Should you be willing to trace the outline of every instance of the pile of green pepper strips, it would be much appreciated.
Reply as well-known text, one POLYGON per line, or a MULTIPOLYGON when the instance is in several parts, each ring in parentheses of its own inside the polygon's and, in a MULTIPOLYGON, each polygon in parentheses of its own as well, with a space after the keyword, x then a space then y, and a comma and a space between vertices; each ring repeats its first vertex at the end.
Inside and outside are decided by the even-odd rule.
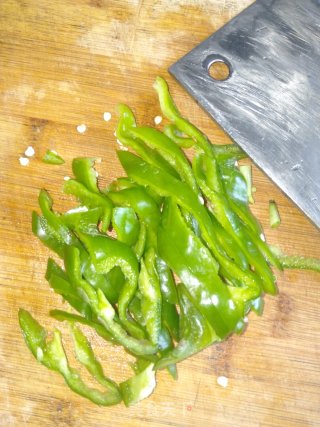
MULTIPOLYGON (((70 323, 76 358, 88 371, 101 387, 97 389, 85 384, 77 370, 69 365, 59 329, 49 339, 45 330, 26 310, 19 310, 19 321, 26 343, 37 360, 47 367, 60 373, 72 390, 99 405, 113 405, 122 401, 129 406, 148 396, 155 388, 155 370, 166 368, 173 377, 177 377, 177 363, 210 345, 225 339, 234 332, 239 333, 244 329, 245 317, 251 309, 260 314, 263 306, 262 293, 276 294, 277 289, 270 265, 282 270, 282 265, 290 266, 288 259, 274 254, 264 240, 261 227, 249 209, 247 184, 237 165, 237 161, 246 155, 235 145, 212 145, 203 133, 181 116, 171 97, 165 80, 158 76, 154 86, 158 94, 162 112, 170 122, 162 132, 150 127, 137 127, 132 111, 125 105, 119 105, 120 118, 116 132, 118 142, 131 151, 120 150, 117 155, 128 177, 115 179, 104 191, 98 188, 94 164, 95 158, 75 158, 72 165, 74 178, 64 183, 64 192, 77 198, 81 205, 63 214, 55 213, 49 193, 42 189, 39 196, 41 215, 33 212, 32 223, 33 233, 63 260, 64 270, 52 258, 48 260, 46 278, 51 288, 73 307, 72 313, 55 309, 49 313, 53 318, 70 323), (120 345, 137 360, 133 367, 136 375, 119 385, 106 376, 87 339, 77 324, 93 328, 101 337, 115 345, 120 345), (195 154, 191 165, 181 148, 194 148, 195 154), (116 233, 117 239, 110 235, 111 229, 116 233), (176 284, 174 274, 181 283, 176 284)), ((314 268, 319 269, 319 263, 313 263, 314 268)))

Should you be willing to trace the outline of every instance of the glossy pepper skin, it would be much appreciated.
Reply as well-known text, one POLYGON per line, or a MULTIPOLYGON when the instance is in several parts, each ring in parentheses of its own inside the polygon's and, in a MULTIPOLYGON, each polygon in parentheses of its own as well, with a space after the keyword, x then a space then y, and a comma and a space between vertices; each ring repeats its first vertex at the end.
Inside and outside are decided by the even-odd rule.
POLYGON ((218 274, 218 270, 217 265, 210 252, 201 241, 187 226, 181 214, 177 205, 169 198, 164 207, 161 225, 158 232, 158 246, 160 255, 177 275, 187 288, 196 304, 197 308, 208 321, 216 333, 218 337, 224 338, 236 329, 238 323, 242 321, 243 312, 236 306, 232 299, 227 287, 221 280, 218 274))
POLYGON ((210 345, 220 340, 206 319, 197 308, 184 285, 181 284, 178 286, 179 304, 181 312, 180 315, 180 340, 175 348, 171 350, 160 359, 155 365, 155 369, 161 369, 171 364, 175 364, 196 353, 210 345))
POLYGON ((100 207, 102 210, 101 220, 102 222, 102 231, 106 231, 109 227, 111 218, 113 205, 109 198, 104 194, 100 193, 100 194, 91 191, 79 181, 71 179, 64 183, 63 191, 67 194, 71 194, 75 196, 83 205, 89 208, 95 208, 100 207))
POLYGON ((160 216, 159 207, 154 199, 147 193, 146 189, 141 186, 136 186, 138 187, 129 188, 116 192, 109 192, 108 196, 113 202, 115 204, 119 206, 124 206, 131 207, 137 215, 141 224, 144 224, 146 228, 146 235, 145 250, 149 247, 156 247, 157 243, 156 241, 157 235, 157 228, 160 222, 160 216))
POLYGON ((275 278, 270 268, 255 243, 256 239, 251 239, 251 233, 244 225, 240 219, 230 206, 227 199, 223 193, 219 193, 214 187, 214 182, 209 182, 208 178, 212 175, 210 172, 212 165, 210 159, 204 159, 204 155, 202 155, 195 158, 196 163, 204 160, 206 164, 206 168, 201 175, 200 173, 201 167, 199 166, 195 169, 199 172, 196 175, 198 183, 206 197, 212 204, 215 216, 223 227, 231 234, 233 234, 235 239, 250 263, 254 268, 256 273, 261 278, 263 289, 268 293, 272 294, 276 293, 275 278))
POLYGON ((46 277, 50 285, 78 314, 53 309, 49 314, 56 320, 70 323, 76 359, 105 390, 99 391, 88 387, 75 369, 70 367, 59 331, 55 331, 52 340, 47 339, 46 332, 28 312, 21 310, 19 314, 20 325, 28 346, 39 362, 61 374, 72 390, 100 405, 111 405, 123 401, 127 407, 150 395, 156 385, 155 374, 158 369, 166 368, 173 378, 177 378, 176 363, 244 328, 244 316, 251 310, 260 315, 263 309, 263 292, 273 294, 277 291, 271 265, 281 269, 282 265, 305 268, 309 266, 319 270, 318 261, 284 257, 272 251, 263 239, 260 226, 249 209, 251 182, 245 179, 241 172, 246 166, 236 164, 246 155, 235 145, 212 145, 205 135, 181 115, 172 98, 165 80, 158 76, 154 86, 158 94, 162 113, 171 121, 162 131, 137 124, 133 113, 125 104, 119 106, 120 117, 116 131, 118 143, 131 150, 117 153, 127 176, 116 179, 104 190, 100 190, 94 166, 100 159, 76 157, 72 164, 74 178, 65 183, 64 191, 78 199, 81 205, 61 215, 54 211, 51 196, 43 189, 38 197, 42 215, 33 213, 32 226, 34 234, 64 261, 64 270, 52 258, 48 261, 46 277), (103 338, 113 344, 123 346, 126 352, 135 357, 134 376, 118 385, 106 376, 85 335, 77 325, 91 327, 103 338), (194 148, 195 154, 191 163, 181 148, 194 148), (110 235, 111 228, 117 234, 117 240, 110 235), (176 285, 175 278, 182 282, 176 285))
POLYGON ((209 214, 198 198, 193 192, 188 185, 161 170, 150 165, 130 152, 120 151, 118 156, 123 167, 127 171, 128 176, 135 180, 142 185, 148 185, 158 191, 163 197, 172 197, 177 204, 190 212, 198 222, 202 237, 206 242, 216 259, 220 264, 221 270, 227 279, 231 280, 235 277, 239 278, 243 286, 253 289, 258 296, 261 291, 261 285, 259 279, 252 271, 242 269, 232 262, 225 254, 219 243, 209 214))
POLYGON ((64 378, 69 387, 75 392, 99 405, 108 406, 119 403, 122 399, 118 386, 115 383, 104 376, 100 363, 96 360, 89 344, 83 334, 78 330, 74 329, 74 338, 76 342, 76 355, 86 367, 91 374, 105 387, 106 391, 102 392, 86 385, 77 370, 70 367, 65 351, 62 344, 61 335, 60 331, 55 330, 52 339, 48 341, 45 329, 25 310, 19 310, 19 322, 27 345, 36 359, 45 366, 50 369, 59 372, 64 378))
POLYGON ((79 233, 80 238, 83 242, 90 255, 93 264, 97 272, 101 274, 107 274, 115 267, 120 267, 125 278, 125 282, 119 296, 118 307, 119 317, 124 327, 135 337, 139 339, 144 339, 144 332, 133 320, 128 317, 128 306, 136 291, 138 282, 138 261, 133 251, 128 246, 121 242, 113 239, 105 235, 79 233))

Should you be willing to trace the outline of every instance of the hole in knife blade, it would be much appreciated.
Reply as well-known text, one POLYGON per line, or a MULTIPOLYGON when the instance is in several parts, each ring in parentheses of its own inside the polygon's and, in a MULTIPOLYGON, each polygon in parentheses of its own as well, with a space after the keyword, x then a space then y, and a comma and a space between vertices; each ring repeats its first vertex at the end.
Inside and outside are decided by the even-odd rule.
POLYGON ((217 55, 211 55, 205 60, 204 64, 211 78, 216 81, 224 81, 228 79, 231 75, 231 66, 227 60, 221 56, 217 55))

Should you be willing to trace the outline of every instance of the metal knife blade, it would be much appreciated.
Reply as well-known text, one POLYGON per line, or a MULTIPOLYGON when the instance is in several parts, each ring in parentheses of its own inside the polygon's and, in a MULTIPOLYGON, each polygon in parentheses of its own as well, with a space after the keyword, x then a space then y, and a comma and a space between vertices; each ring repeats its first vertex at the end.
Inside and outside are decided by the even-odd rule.
POLYGON ((174 64, 169 70, 199 103, 248 154, 253 160, 301 209, 316 225, 320 228, 320 0, 258 0, 248 8, 174 64), (229 68, 229 76, 225 81, 215 80, 209 75, 209 68, 215 61, 223 61, 229 68))

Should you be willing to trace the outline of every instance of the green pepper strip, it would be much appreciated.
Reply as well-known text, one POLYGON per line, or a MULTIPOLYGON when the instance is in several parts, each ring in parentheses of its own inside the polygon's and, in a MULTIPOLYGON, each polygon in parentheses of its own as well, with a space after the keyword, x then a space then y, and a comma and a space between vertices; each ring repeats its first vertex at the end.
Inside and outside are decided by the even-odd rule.
POLYGON ((96 331, 98 335, 107 341, 112 343, 117 345, 117 343, 113 336, 100 324, 78 315, 60 310, 52 310, 48 313, 51 317, 61 322, 66 321, 75 323, 79 323, 92 328, 96 331))
POLYGON ((68 211, 60 216, 61 220, 70 230, 75 231, 78 229, 82 230, 86 232, 96 232, 100 218, 102 217, 102 208, 100 207, 89 209, 85 206, 81 206, 77 208, 68 211))
POLYGON ((194 143, 196 142, 192 139, 193 138, 183 137, 176 125, 172 124, 169 124, 164 127, 163 131, 165 135, 166 135, 180 147, 185 148, 187 149, 193 147, 194 143))
POLYGON ((42 161, 45 163, 53 165, 60 165, 65 163, 64 159, 52 150, 47 150, 43 157, 42 156, 42 161))
POLYGON ((147 235, 147 228, 145 223, 141 222, 140 225, 140 230, 139 234, 138 239, 133 249, 134 249, 134 251, 139 262, 145 250, 147 235))
POLYGON ((223 194, 219 193, 214 190, 213 184, 208 182, 205 178, 204 171, 201 175, 201 168, 199 164, 204 160, 206 163, 206 175, 210 175, 208 172, 211 167, 210 160, 207 162, 202 155, 197 155, 194 160, 194 170, 198 184, 208 200, 212 203, 215 214, 221 224, 229 233, 233 235, 239 246, 243 251, 251 265, 255 267, 255 272, 261 277, 263 289, 268 293, 272 294, 276 294, 277 291, 275 283, 275 278, 270 268, 257 246, 257 243, 262 242, 260 237, 252 236, 250 230, 246 228, 239 218, 230 207, 226 198, 223 194))
POLYGON ((128 106, 123 104, 119 104, 118 108, 120 116, 118 124, 116 131, 116 135, 119 141, 125 146, 131 148, 144 159, 150 163, 165 170, 169 173, 176 177, 178 177, 177 173, 173 167, 155 150, 149 147, 142 141, 135 138, 130 137, 129 131, 136 126, 134 115, 132 111, 128 106))
POLYGON ((161 295, 159 279, 156 271, 155 270, 155 254, 154 250, 150 248, 145 254, 143 259, 141 259, 141 267, 139 277, 139 289, 142 295, 141 302, 141 310, 146 323, 146 329, 151 342, 158 345, 161 328, 161 295))
POLYGON ((67 194, 71 194, 78 198, 86 207, 92 208, 101 207, 103 210, 103 214, 101 219, 102 223, 101 230, 106 233, 110 223, 113 205, 109 198, 103 194, 97 194, 90 191, 82 184, 75 180, 71 179, 64 183, 63 191, 67 194))
POLYGON ((129 310, 130 312, 133 316, 136 321, 137 321, 144 329, 146 325, 146 321, 142 313, 141 304, 141 295, 139 290, 138 290, 129 305, 129 310))
POLYGON ((171 271, 165 261, 158 256, 156 258, 156 265, 157 273, 159 278, 161 290, 164 300, 168 303, 175 306, 178 302, 178 297, 175 282, 171 271))
POLYGON ((173 100, 169 91, 168 85, 165 80, 161 77, 157 77, 153 86, 156 91, 158 95, 161 110, 164 115, 171 121, 172 121, 181 132, 190 137, 197 143, 209 157, 213 157, 212 145, 204 134, 186 119, 182 117, 173 100))
POLYGON ((223 185, 230 204, 232 208, 243 222, 255 233, 258 235, 260 235, 262 231, 261 226, 256 219, 252 213, 248 206, 249 200, 248 202, 247 184, 245 179, 238 169, 235 165, 228 162, 221 163, 220 162, 219 166, 222 176, 223 185))
POLYGON ((55 237, 62 242, 67 245, 72 244, 79 247, 79 242, 73 233, 69 230, 67 226, 64 225, 59 215, 52 211, 53 201, 49 194, 45 189, 40 190, 38 201, 39 201, 39 205, 43 215, 47 222, 49 227, 54 233, 54 237, 55 237))
POLYGON ((76 290, 71 284, 68 277, 65 273, 60 267, 53 259, 49 258, 47 264, 47 268, 45 277, 48 282, 50 286, 56 293, 61 295, 71 306, 88 319, 92 319, 92 314, 91 309, 89 304, 80 297, 76 290))
POLYGON ((219 337, 223 338, 235 330, 238 323, 243 315, 243 307, 237 307, 232 300, 231 296, 226 285, 223 283, 218 275, 216 264, 209 251, 201 241, 188 227, 184 221, 177 205, 168 199, 165 204, 162 216, 162 222, 159 228, 158 235, 158 247, 160 255, 167 263, 170 267, 179 277, 188 289, 196 304, 197 308, 208 321, 219 337))
POLYGON ((152 166, 130 152, 119 151, 118 156, 123 167, 129 176, 141 185, 149 185, 162 196, 172 197, 177 204, 190 211, 198 222, 203 236, 215 257, 223 269, 224 275, 231 280, 235 276, 242 282, 243 286, 251 288, 258 293, 258 277, 250 271, 244 271, 240 268, 232 261, 224 256, 224 252, 221 248, 216 238, 211 219, 205 208, 200 202, 198 198, 186 184, 176 179, 165 172, 152 166))
POLYGON ((178 341, 179 339, 179 315, 177 311, 176 305, 168 303, 163 297, 162 299, 162 320, 163 326, 168 332, 173 340, 178 341))
POLYGON ((158 361, 155 365, 155 369, 161 369, 171 364, 181 361, 205 348, 215 342, 220 341, 219 337, 215 333, 206 319, 197 308, 186 287, 182 283, 177 287, 178 291, 180 310, 180 333, 181 339, 176 347, 158 361))
POLYGON ((63 258, 64 248, 65 244, 61 238, 57 236, 55 230, 50 227, 47 220, 43 216, 39 216, 34 210, 32 213, 32 231, 35 236, 38 237, 41 242, 47 247, 55 252, 59 257, 63 258))
POLYGON ((92 235, 79 233, 79 236, 85 245, 90 255, 97 272, 103 274, 107 273, 116 266, 120 267, 125 277, 126 281, 119 297, 118 305, 119 317, 122 323, 131 335, 139 339, 144 338, 144 332, 142 328, 131 319, 128 318, 128 308, 129 304, 136 292, 138 281, 138 261, 132 249, 122 242, 112 239, 108 236, 104 235, 92 235))
MULTIPOLYGON (((128 129, 127 133, 135 138, 138 138, 146 143, 149 147, 154 147, 177 172, 182 180, 187 183, 194 192, 201 198, 200 192, 189 163, 183 151, 169 138, 166 135, 159 131, 150 127, 138 127, 128 129)), ((183 213, 185 218, 190 226, 195 232, 198 228, 198 225, 195 220, 189 212, 184 211, 183 213)))
MULTIPOLYGON (((217 159, 218 163, 232 160, 233 162, 247 157, 246 153, 236 144, 216 144, 211 146, 215 158, 217 159)), ((163 132, 170 138, 180 147, 189 149, 195 145, 195 140, 187 137, 183 137, 177 126, 171 123, 165 126, 163 132)))
POLYGON ((114 204, 122 206, 129 206, 133 208, 140 220, 140 222, 145 224, 147 228, 146 245, 146 249, 151 246, 155 248, 157 244, 156 241, 156 236, 158 225, 160 221, 160 216, 159 207, 151 196, 147 194, 146 190, 143 187, 139 186, 138 187, 125 189, 118 192, 112 192, 108 193, 109 198, 112 200, 114 204))
MULTIPOLYGON (((45 329, 25 310, 19 309, 19 322, 26 344, 36 359, 43 365, 52 370, 59 372, 64 378, 68 385, 73 391, 99 405, 108 406, 119 403, 122 399, 117 386, 110 380, 106 381, 104 385, 108 389, 104 392, 90 388, 84 383, 76 369, 70 367, 68 361, 65 351, 62 344, 61 335, 60 331, 55 330, 53 337, 50 341, 45 340, 47 335, 45 329)), ((91 357, 87 352, 88 358, 86 364, 92 368, 96 370, 96 359, 91 357)), ((78 350, 83 350, 83 343, 78 343, 78 350)))
POLYGON ((128 129, 128 134, 140 139, 153 148, 159 151, 160 153, 171 165, 179 174, 183 181, 187 183, 196 194, 200 195, 199 189, 193 174, 189 163, 184 153, 173 141, 160 131, 150 127, 138 127, 128 129))
MULTIPOLYGON (((234 238, 233 235, 223 228, 216 218, 213 213, 209 209, 210 215, 217 239, 220 245, 223 249, 226 255, 231 259, 241 268, 245 270, 249 270, 249 264, 247 259, 245 255, 234 238)), ((237 283, 240 285, 236 278, 233 278, 232 283, 237 283)))
POLYGON ((246 186, 246 182, 243 176, 235 166, 227 165, 220 166, 224 179, 224 186, 232 208, 238 216, 248 228, 248 232, 253 240, 255 237, 255 243, 266 260, 272 265, 281 270, 283 270, 281 264, 265 242, 261 238, 262 230, 259 223, 252 213, 248 206, 248 199, 246 186))
POLYGON ((105 376, 103 369, 99 361, 97 360, 89 342, 85 336, 77 326, 71 321, 71 333, 73 340, 76 358, 81 364, 85 366, 88 371, 101 385, 107 389, 114 390, 118 390, 118 387, 116 383, 105 376))
POLYGON ((115 340, 125 347, 127 350, 136 355, 141 355, 143 356, 155 354, 157 351, 157 346, 153 345, 153 344, 146 340, 138 340, 128 335, 126 331, 115 321, 115 310, 105 297, 101 290, 99 288, 97 291, 98 302, 97 311, 98 318, 99 320, 113 336, 115 340))
POLYGON ((320 261, 319 259, 307 257, 286 255, 282 253, 281 249, 275 246, 270 246, 270 249, 274 255, 278 260, 281 264, 283 268, 289 269, 293 269, 308 270, 316 272, 320 272, 320 261))
MULTIPOLYGON (((73 247, 68 247, 65 254, 65 265, 67 274, 78 291, 89 304, 97 319, 107 330, 114 338, 116 342, 120 343, 122 345, 130 352, 136 355, 144 355, 156 353, 157 347, 153 345, 148 341, 139 339, 129 336, 125 329, 120 325, 114 309, 103 293, 101 289, 95 289, 84 280, 81 278, 79 253, 77 249, 73 247)), ((98 263, 101 269, 105 267, 105 261, 102 257, 98 263)), ((141 328, 136 325, 135 332, 140 329, 140 333, 144 331, 141 328)), ((118 255, 114 253, 116 259, 118 255)))
POLYGON ((137 242, 139 235, 140 227, 139 222, 133 209, 129 207, 114 207, 112 215, 112 224, 117 234, 117 239, 122 242, 127 244, 129 246, 133 246, 137 242))
POLYGON ((119 384, 122 397, 125 404, 128 407, 133 405, 149 396, 153 391, 156 385, 154 366, 154 363, 149 363, 146 368, 135 376, 119 384))
POLYGON ((100 193, 99 189, 97 185, 97 180, 96 173, 94 167, 95 162, 101 160, 96 158, 88 158, 84 157, 82 158, 74 158, 72 162, 72 170, 75 177, 77 181, 84 185, 88 190, 94 193, 100 193))

